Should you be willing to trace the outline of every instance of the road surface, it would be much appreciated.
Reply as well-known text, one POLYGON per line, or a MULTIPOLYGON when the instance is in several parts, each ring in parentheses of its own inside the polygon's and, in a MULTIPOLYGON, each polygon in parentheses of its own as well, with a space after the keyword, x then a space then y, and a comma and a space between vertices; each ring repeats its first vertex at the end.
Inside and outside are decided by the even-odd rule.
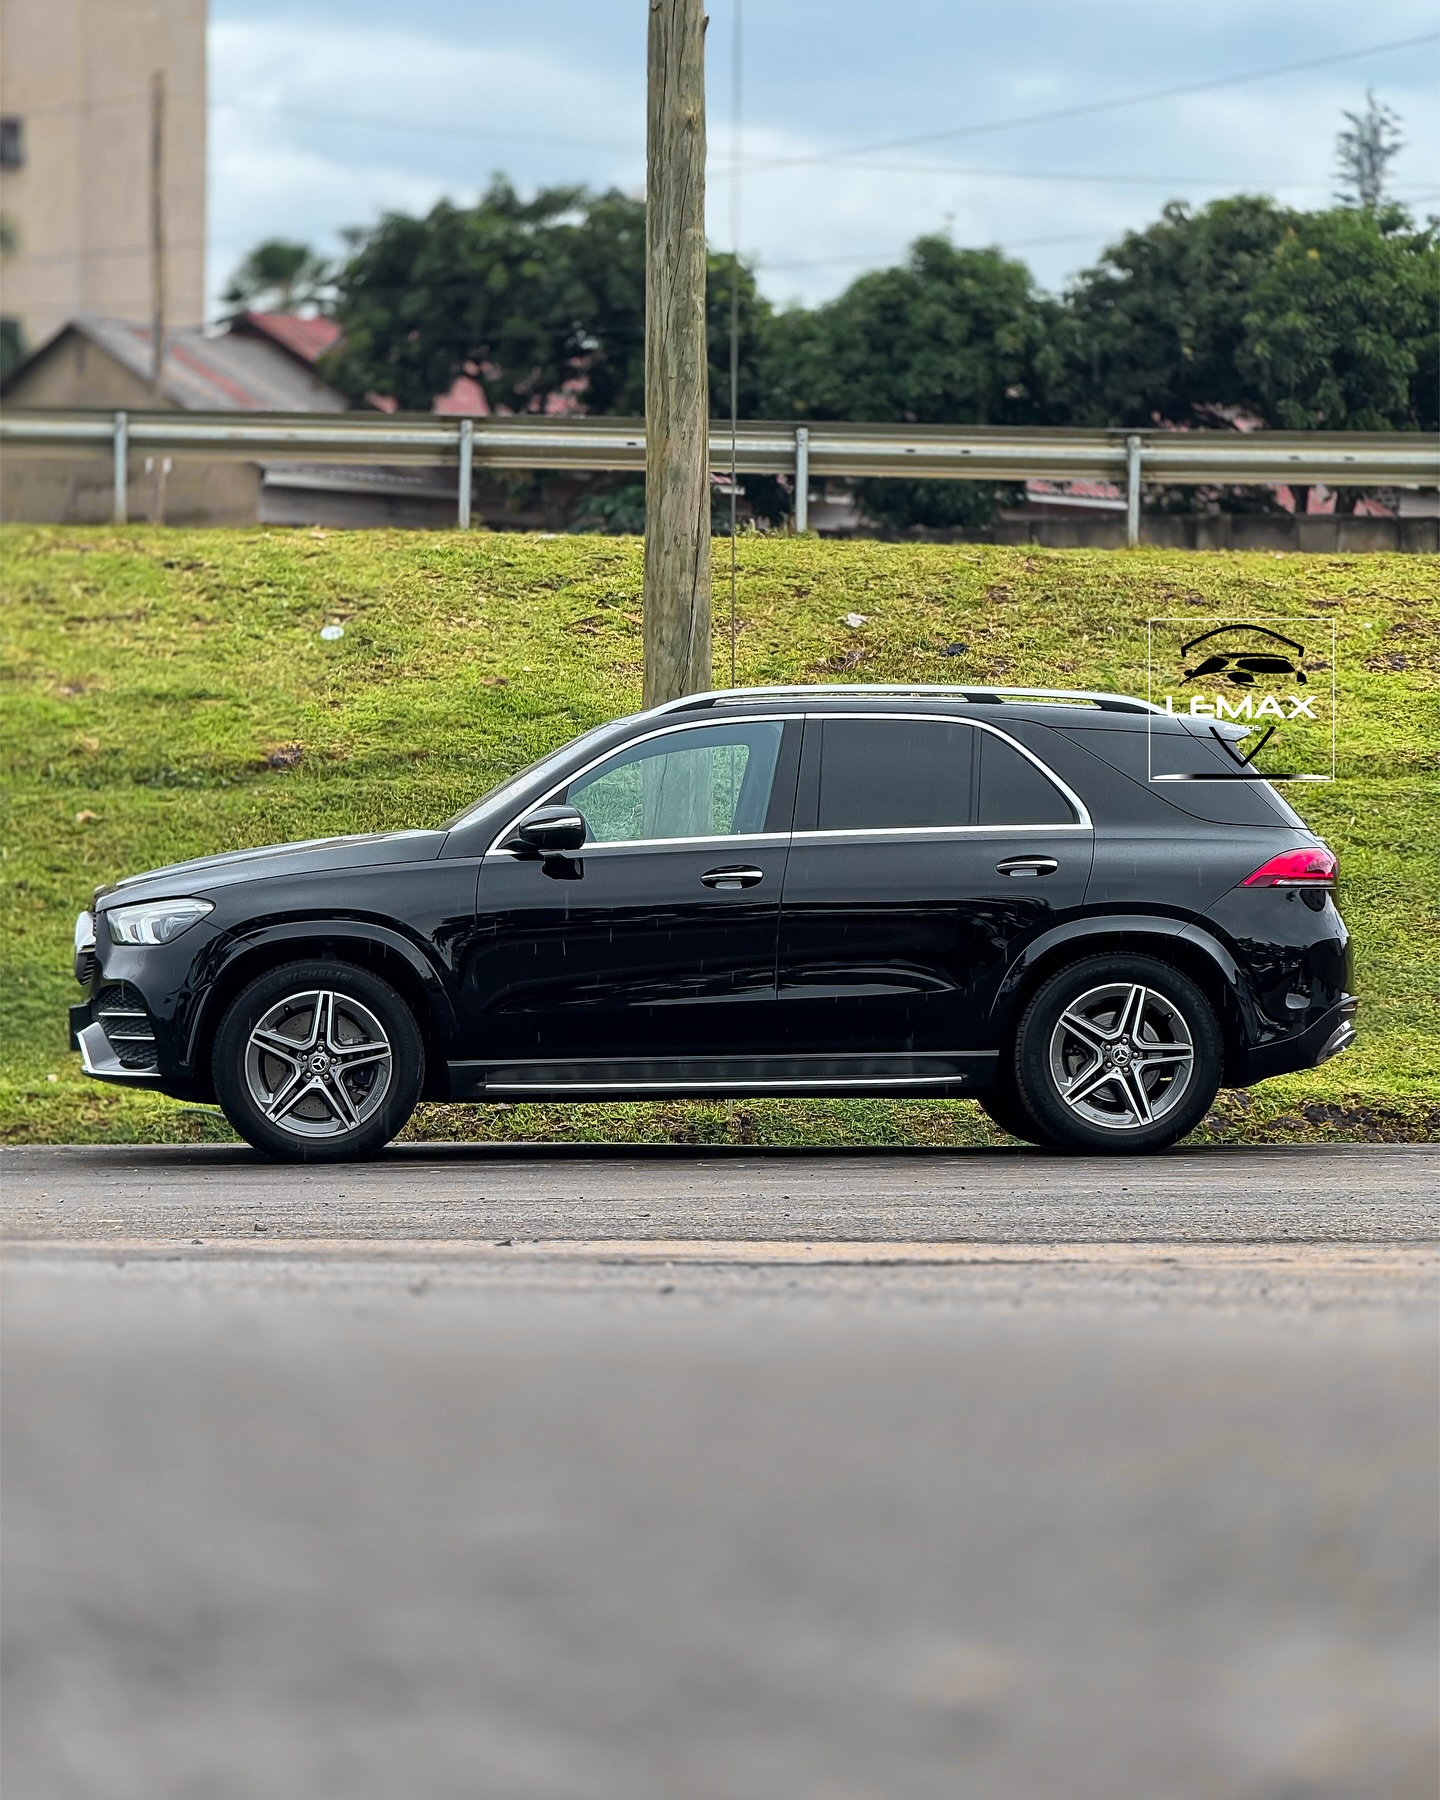
POLYGON ((416 1796, 460 1800, 1108 1800, 1433 1798, 1436 1782, 1437 1149, 1378 1147, 1182 1152, 1135 1163, 986 1151, 939 1155, 594 1154, 413 1146, 362 1168, 279 1170, 231 1148, 18 1150, 0 1154, 6 1237, 4 1380, 6 1791, 29 1800, 416 1796))

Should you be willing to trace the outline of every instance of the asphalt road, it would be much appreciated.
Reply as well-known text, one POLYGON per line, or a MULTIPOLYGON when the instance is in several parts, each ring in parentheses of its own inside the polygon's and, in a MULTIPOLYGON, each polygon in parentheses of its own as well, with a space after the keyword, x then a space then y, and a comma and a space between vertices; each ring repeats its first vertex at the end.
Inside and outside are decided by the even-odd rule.
POLYGON ((995 1151, 931 1156, 593 1155, 413 1147, 357 1169, 282 1171, 229 1149, 4 1152, 4 1784, 20 1800, 419 1796, 463 1800, 1125 1800, 1433 1799, 1436 1786, 1437 1305, 1434 1254, 1440 1151, 1418 1147, 1195 1152, 1124 1164, 995 1151))

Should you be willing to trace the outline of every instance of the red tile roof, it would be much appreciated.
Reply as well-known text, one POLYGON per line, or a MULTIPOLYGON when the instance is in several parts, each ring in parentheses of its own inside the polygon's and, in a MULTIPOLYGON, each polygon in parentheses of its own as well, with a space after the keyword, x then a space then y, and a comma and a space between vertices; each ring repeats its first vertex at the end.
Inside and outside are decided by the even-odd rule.
POLYGON ((341 334, 340 327, 332 320, 321 317, 310 317, 281 313, 258 313, 246 311, 233 323, 232 330, 247 331, 268 338, 310 365, 335 345, 341 334))

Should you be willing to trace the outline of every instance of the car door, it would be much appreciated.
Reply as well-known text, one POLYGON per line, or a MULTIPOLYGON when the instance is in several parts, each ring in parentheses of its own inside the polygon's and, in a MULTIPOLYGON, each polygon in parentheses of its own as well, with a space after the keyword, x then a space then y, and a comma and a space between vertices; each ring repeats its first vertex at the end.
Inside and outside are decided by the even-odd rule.
POLYGON ((542 802, 573 805, 586 820, 587 840, 573 856, 539 857, 503 840, 485 856, 479 875, 476 932, 464 982, 469 1055, 483 1063, 529 1064, 531 1069, 490 1070, 487 1091, 510 1079, 557 1085, 660 1085, 676 1076, 675 1061, 743 1057, 763 1047, 774 1024, 776 936, 798 761, 801 721, 771 717, 724 723, 692 722, 656 730, 578 773, 542 802))
MULTIPOLYGON (((792 1059, 897 1056, 896 1079, 925 1072, 913 1058, 976 1055, 989 1051, 989 1007, 1004 971, 1021 946, 1083 902, 1093 840, 1084 807, 1031 754, 995 728, 953 718, 855 713, 807 718, 794 836, 786 873, 777 958, 780 1038, 792 1059)), ((935 1079, 955 1076, 957 1069, 935 1063, 935 1079)))

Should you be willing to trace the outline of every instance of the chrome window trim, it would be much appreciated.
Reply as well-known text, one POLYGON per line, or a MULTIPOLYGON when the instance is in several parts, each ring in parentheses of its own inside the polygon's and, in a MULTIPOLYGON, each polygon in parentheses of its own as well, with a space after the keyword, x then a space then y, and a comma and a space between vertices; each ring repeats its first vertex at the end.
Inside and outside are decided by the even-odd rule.
POLYGON ((1000 824, 922 827, 877 827, 794 831, 794 838, 807 840, 830 835, 849 838, 864 836, 927 836, 989 832, 1093 830, 1093 820, 1080 796, 1036 754, 990 721, 918 712, 847 711, 827 709, 824 713, 806 713, 806 719, 828 720, 841 718, 918 720, 948 724, 961 724, 996 736, 1033 764, 1060 792, 1076 812, 1076 820, 1051 825, 1033 824, 1000 824))
POLYGON ((1000 825, 966 826, 833 828, 795 831, 792 835, 791 844, 830 840, 848 842, 860 840, 922 840, 980 838, 989 835, 1011 836, 1016 834, 1067 833, 1093 832, 1093 824, 1072 821, 1064 824, 1048 825, 1000 825))
MULTIPOLYGON (((553 851, 553 855, 576 857, 612 857, 620 850, 700 850, 704 844, 761 844, 789 844, 789 832, 735 832, 724 837, 622 837, 592 844, 581 844, 580 850, 553 851)), ((502 857, 529 862, 529 857, 520 857, 518 850, 486 850, 487 857, 502 857)))
MULTIPOLYGON (((504 841, 532 811, 549 803, 572 784, 606 762, 658 737, 696 729, 715 729, 769 722, 787 723, 802 718, 801 714, 790 712, 749 716, 742 720, 718 720, 712 717, 684 721, 669 719, 654 728, 611 748, 567 775, 544 795, 528 803, 496 836, 484 852, 485 857, 501 852, 504 841)), ((593 855, 600 850, 629 849, 662 845, 751 842, 759 840, 787 842, 789 833, 777 834, 722 834, 714 836, 643 840, 611 840, 603 844, 585 845, 573 854, 593 855)), ((504 852, 513 858, 515 852, 504 852)))
POLYGON ((876 827, 640 840, 617 840, 581 846, 575 854, 589 856, 625 850, 693 845, 756 843, 783 844, 793 839, 850 841, 872 837, 884 840, 965 836, 989 833, 1093 831, 1093 819, 1078 794, 1036 754, 988 720, 909 711, 827 711, 756 714, 739 721, 720 721, 712 716, 680 721, 669 716, 663 724, 605 752, 574 771, 515 815, 490 843, 482 856, 502 855, 516 860, 516 851, 504 849, 504 841, 532 811, 547 804, 576 781, 608 761, 658 737, 689 730, 716 728, 725 723, 782 723, 839 718, 921 720, 991 732, 1031 762, 1056 786, 1078 815, 1073 821, 1048 825, 980 825, 913 827, 876 827))

